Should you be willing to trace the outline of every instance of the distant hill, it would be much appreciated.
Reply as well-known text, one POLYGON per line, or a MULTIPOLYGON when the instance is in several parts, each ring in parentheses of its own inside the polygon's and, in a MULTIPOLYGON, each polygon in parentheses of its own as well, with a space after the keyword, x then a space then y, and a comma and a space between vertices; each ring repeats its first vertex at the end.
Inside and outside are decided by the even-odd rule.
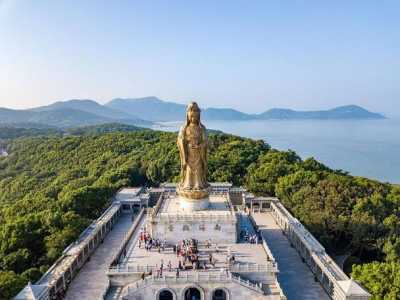
POLYGON ((185 105, 172 102, 163 101, 155 97, 147 97, 143 98, 138 98, 134 99, 126 98, 118 98, 108 102, 105 106, 122 111, 134 114, 143 118, 147 120, 154 121, 173 121, 180 120, 184 117, 186 109, 185 105))
POLYGON ((25 110, 16 110, 5 108, 0 108, 0 123, 20 123, 25 122, 23 123, 29 122, 29 120, 32 115, 31 111, 25 110))
POLYGON ((71 127, 107 123, 114 121, 108 118, 99 116, 94 114, 74 109, 63 109, 51 111, 16 110, 0 109, 0 124, 8 123, 12 123, 16 124, 29 122, 27 123, 41 124, 58 127, 71 127))
MULTIPOLYGON (((144 97, 146 98, 126 99, 118 98, 111 101, 105 105, 105 106, 119 110, 124 111, 141 116, 145 119, 156 122, 165 121, 174 121, 181 120, 184 118, 186 111, 186 105, 161 100, 155 97, 144 97)), ((207 108, 202 111, 202 118, 209 120, 247 120, 252 118, 251 116, 233 109, 215 108, 207 108)))
POLYGON ((343 106, 335 108, 329 110, 319 111, 298 111, 287 109, 271 109, 265 112, 255 116, 259 119, 384 119, 385 117, 380 114, 371 112, 359 106, 353 105, 343 106))
POLYGON ((207 108, 203 111, 202 116, 207 120, 225 120, 229 121, 238 120, 249 120, 254 118, 252 115, 241 112, 233 109, 227 108, 207 108))
MULTIPOLYGON (((381 119, 385 118, 383 115, 371 112, 361 107, 354 105, 350 105, 322 111, 297 111, 289 109, 281 109, 277 108, 271 109, 259 114, 248 114, 229 108, 209 108, 203 109, 202 114, 203 119, 208 120, 253 120, 257 119, 261 120, 276 119, 286 120, 293 119, 381 119)), ((178 121, 183 119, 185 114, 186 109, 186 105, 161 100, 155 97, 145 97, 147 98, 127 99, 117 98, 104 105, 112 108, 141 116, 142 118, 156 122, 159 121, 178 121)))
POLYGON ((90 100, 69 100, 71 101, 57 102, 48 106, 44 106, 32 109, 22 110, 15 110, 3 108, 0 108, 0 124, 15 124, 24 123, 39 124, 61 128, 94 125, 109 123, 121 123, 133 125, 150 126, 153 122, 146 121, 128 113, 118 111, 105 106, 101 105, 94 101, 90 100))
MULTIPOLYGON (((154 122, 173 121, 182 121, 185 117, 186 105, 161 100, 156 97, 148 97, 133 99, 117 98, 104 105, 98 103, 92 100, 72 100, 56 102, 50 105, 24 110, 16 110, 4 108, 0 108, 0 125, 9 124, 31 124, 30 128, 52 127, 65 128, 115 123, 146 127, 153 126, 154 122)), ((383 115, 369 111, 356 105, 349 105, 322 111, 297 111, 289 109, 274 108, 258 114, 247 114, 231 108, 203 108, 201 117, 205 120, 225 120, 229 121, 248 120, 260 120, 277 119, 281 120, 308 119, 332 120, 371 119, 384 119, 383 115)))
POLYGON ((141 119, 136 116, 128 113, 116 110, 100 104, 92 100, 85 99, 81 100, 77 99, 71 99, 73 100, 62 101, 58 101, 52 104, 47 106, 43 106, 31 109, 33 111, 37 111, 41 112, 46 111, 55 111, 67 109, 71 109, 83 111, 103 117, 115 119, 134 119, 136 120, 141 119))

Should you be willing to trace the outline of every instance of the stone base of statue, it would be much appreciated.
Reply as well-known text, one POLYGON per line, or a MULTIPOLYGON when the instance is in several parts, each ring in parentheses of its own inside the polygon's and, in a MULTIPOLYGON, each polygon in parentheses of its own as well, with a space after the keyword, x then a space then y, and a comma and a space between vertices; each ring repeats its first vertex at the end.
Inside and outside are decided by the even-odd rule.
MULTIPOLYGON (((169 185, 168 190, 163 192, 163 196, 159 198, 157 206, 149 210, 146 219, 146 229, 154 239, 166 240, 167 244, 173 245, 187 239, 192 239, 194 238, 202 243, 211 239, 212 244, 216 244, 220 245, 225 244, 235 243, 237 239, 238 220, 235 212, 230 202, 228 192, 217 191, 213 186, 209 186, 209 192, 204 198, 198 199, 194 199, 186 198, 178 194, 178 188, 174 185, 169 185)), ((189 195, 186 188, 183 195, 189 196, 189 195)), ((196 196, 205 195, 197 191, 196 196)))
POLYGON ((179 195, 180 205, 181 208, 186 211, 195 211, 204 210, 208 208, 209 204, 209 193, 208 189, 194 190, 179 189, 179 187, 178 186, 177 193, 179 195))
POLYGON ((194 211, 198 211, 205 210, 208 208, 209 204, 209 199, 208 197, 200 199, 194 199, 186 198, 181 196, 179 197, 180 201, 180 206, 183 210, 187 212, 194 211))

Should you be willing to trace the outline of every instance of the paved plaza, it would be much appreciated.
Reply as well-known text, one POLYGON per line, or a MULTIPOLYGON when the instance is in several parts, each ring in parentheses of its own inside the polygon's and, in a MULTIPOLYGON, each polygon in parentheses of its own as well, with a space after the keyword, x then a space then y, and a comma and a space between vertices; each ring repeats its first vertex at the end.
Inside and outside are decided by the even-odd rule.
MULTIPOLYGON (((259 226, 262 234, 278 263, 279 269, 279 281, 288 299, 324 300, 329 298, 318 282, 314 282, 314 277, 310 270, 302 261, 295 249, 291 247, 288 241, 274 221, 273 216, 269 213, 258 213, 253 215, 256 222, 259 226)), ((101 244, 71 283, 66 295, 66 300, 81 299, 100 299, 107 288, 107 280, 106 271, 116 250, 123 239, 132 222, 130 215, 122 215, 112 231, 108 234, 103 244, 101 244)), ((143 246, 139 248, 138 240, 139 232, 145 222, 145 218, 143 218, 132 238, 125 258, 120 266, 150 266, 154 267, 163 261, 165 267, 164 272, 168 276, 168 263, 170 260, 174 270, 182 258, 173 253, 172 247, 168 247, 159 253, 157 249, 146 251, 143 246)), ((203 246, 199 249, 203 259, 207 260, 209 251, 213 253, 213 257, 216 259, 215 270, 226 269, 226 257, 228 249, 230 253, 235 255, 237 263, 250 263, 263 264, 267 259, 266 254, 261 245, 251 244, 242 241, 238 244, 224 245, 218 245, 219 253, 215 251, 217 245, 212 245, 211 249, 207 249, 203 246)), ((246 215, 241 215, 241 229, 247 230, 250 235, 254 233, 251 223, 246 215)))
MULTIPOLYGON (((208 262, 210 252, 216 261, 214 269, 227 268, 227 257, 228 253, 235 256, 236 264, 257 264, 264 265, 267 260, 267 256, 261 244, 248 244, 243 243, 239 244, 230 244, 212 245, 209 249, 204 246, 199 247, 199 260, 208 262)), ((177 256, 173 251, 172 247, 166 247, 164 251, 157 252, 159 251, 154 248, 150 251, 145 250, 143 243, 140 249, 138 243, 135 243, 135 247, 131 249, 126 258, 120 266, 146 266, 153 267, 160 266, 162 261, 165 269, 167 269, 167 265, 170 261, 174 271, 178 266, 179 261, 183 262, 183 258, 181 256, 177 256)), ((207 268, 209 269, 213 267, 207 262, 207 268)))
MULTIPOLYGON (((262 244, 250 244, 242 240, 242 243, 232 244, 213 244, 208 248, 204 245, 199 245, 199 257, 200 261, 209 261, 209 254, 211 253, 216 263, 214 267, 207 263, 207 268, 221 269, 227 267, 227 257, 229 254, 235 256, 236 264, 255 264, 264 265, 268 259, 267 255, 263 249, 262 244)), ((171 262, 173 273, 178 266, 179 261, 183 262, 183 258, 181 256, 177 256, 173 251, 172 245, 167 245, 164 250, 160 250, 160 253, 156 247, 149 251, 145 249, 143 242, 139 248, 139 240, 140 230, 137 230, 133 235, 127 248, 128 248, 127 253, 120 265, 122 267, 126 266, 159 267, 162 261, 166 272, 169 261, 171 262)), ((251 235, 255 233, 252 225, 247 216, 248 215, 242 214, 240 220, 242 230, 246 230, 251 235)), ((143 229, 146 221, 144 217, 137 229, 143 229)))
POLYGON ((256 222, 259 227, 263 237, 267 243, 278 264, 279 270, 278 280, 285 294, 289 300, 326 300, 330 299, 319 283, 314 281, 314 276, 306 264, 302 262, 302 259, 294 248, 292 248, 287 238, 283 235, 281 230, 270 213, 257 213, 253 215, 256 222))

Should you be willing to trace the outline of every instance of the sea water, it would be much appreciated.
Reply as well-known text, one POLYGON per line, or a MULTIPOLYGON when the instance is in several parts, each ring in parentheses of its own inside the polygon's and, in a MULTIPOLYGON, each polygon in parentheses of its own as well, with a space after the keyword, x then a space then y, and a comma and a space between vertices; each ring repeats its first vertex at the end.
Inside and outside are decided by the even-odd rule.
MULTIPOLYGON (((249 121, 204 121, 205 126, 209 129, 213 129, 245 137, 264 140, 274 148, 281 150, 294 150, 303 158, 313 157, 333 169, 341 169, 347 171, 351 174, 394 183, 400 183, 400 119, 386 119, 384 120, 272 120, 263 121, 259 120, 249 121)), ((181 122, 165 122, 157 129, 176 131, 181 122)))

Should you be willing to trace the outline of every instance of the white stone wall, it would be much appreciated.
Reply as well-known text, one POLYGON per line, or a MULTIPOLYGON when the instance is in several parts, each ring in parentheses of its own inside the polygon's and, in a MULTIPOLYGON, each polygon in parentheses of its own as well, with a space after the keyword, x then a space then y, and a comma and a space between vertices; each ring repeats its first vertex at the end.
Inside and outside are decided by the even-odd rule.
POLYGON ((236 228, 236 223, 232 222, 220 222, 213 220, 207 222, 198 220, 194 220, 190 221, 185 221, 158 223, 148 224, 151 228, 151 233, 154 238, 158 238, 162 240, 166 239, 167 243, 174 244, 186 239, 194 238, 202 242, 211 239, 211 242, 219 244, 226 243, 235 243, 237 239, 236 228))
POLYGON ((158 293, 164 289, 167 289, 172 292, 174 296, 174 300, 184 300, 184 293, 188 288, 193 287, 199 289, 202 295, 202 300, 212 300, 213 292, 217 289, 222 289, 228 294, 228 300, 241 300, 245 299, 252 300, 276 300, 281 299, 279 295, 263 295, 250 289, 233 282, 225 283, 211 283, 182 283, 158 285, 150 286, 136 291, 123 297, 124 300, 149 300, 151 299, 158 300, 158 293))

